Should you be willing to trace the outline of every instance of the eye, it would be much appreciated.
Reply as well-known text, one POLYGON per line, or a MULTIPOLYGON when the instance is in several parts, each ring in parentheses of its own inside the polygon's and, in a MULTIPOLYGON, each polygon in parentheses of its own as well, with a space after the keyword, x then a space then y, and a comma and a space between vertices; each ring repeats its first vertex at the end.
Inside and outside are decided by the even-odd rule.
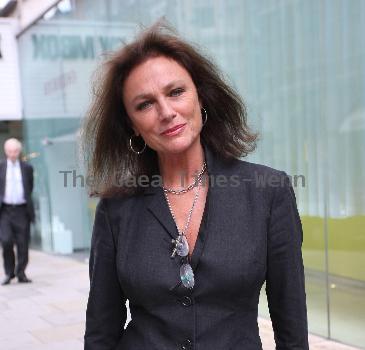
POLYGON ((177 89, 173 89, 170 93, 170 96, 174 97, 179 96, 185 91, 183 88, 175 88, 177 89))
POLYGON ((145 109, 148 108, 151 103, 150 101, 145 101, 137 105, 137 110, 139 110, 140 111, 145 109))

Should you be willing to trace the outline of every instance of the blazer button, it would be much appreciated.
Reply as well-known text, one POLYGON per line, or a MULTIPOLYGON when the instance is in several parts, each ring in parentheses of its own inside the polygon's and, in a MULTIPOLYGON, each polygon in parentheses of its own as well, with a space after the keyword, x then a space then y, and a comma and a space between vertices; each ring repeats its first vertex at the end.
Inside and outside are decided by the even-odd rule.
POLYGON ((181 299, 181 303, 182 305, 187 307, 192 305, 192 300, 189 296, 185 296, 181 299))
POLYGON ((192 348, 192 343, 190 339, 186 339, 181 346, 181 350, 188 350, 192 348))

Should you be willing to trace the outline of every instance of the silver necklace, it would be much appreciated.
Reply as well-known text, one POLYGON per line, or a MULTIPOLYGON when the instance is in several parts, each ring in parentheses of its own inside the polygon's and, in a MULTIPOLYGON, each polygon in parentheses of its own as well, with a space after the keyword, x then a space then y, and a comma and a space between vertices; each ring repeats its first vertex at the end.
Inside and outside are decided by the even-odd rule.
MULTIPOLYGON (((178 227, 176 219, 170 202, 166 192, 164 192, 167 202, 170 211, 176 226, 178 233, 178 237, 172 240, 174 247, 171 256, 172 259, 176 254, 182 257, 188 257, 189 251, 189 245, 185 234, 189 226, 191 220, 192 212, 198 198, 200 186, 202 181, 200 177, 192 206, 189 211, 188 217, 185 225, 184 229, 180 231, 178 227)), ((186 288, 193 288, 195 283, 194 278, 194 274, 191 266, 189 262, 183 264, 180 268, 180 277, 181 281, 186 288)))
POLYGON ((187 187, 180 190, 176 190, 168 188, 167 188, 163 186, 163 189, 165 193, 170 193, 178 195, 185 193, 197 186, 197 185, 200 181, 204 172, 205 172, 206 168, 206 162, 204 161, 201 171, 197 174, 196 179, 193 183, 188 186, 187 187))

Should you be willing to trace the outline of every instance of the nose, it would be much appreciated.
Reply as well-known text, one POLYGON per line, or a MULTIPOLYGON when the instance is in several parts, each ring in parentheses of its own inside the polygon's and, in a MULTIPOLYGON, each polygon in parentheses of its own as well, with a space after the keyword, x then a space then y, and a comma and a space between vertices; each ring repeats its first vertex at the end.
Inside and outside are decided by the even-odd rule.
POLYGON ((158 102, 158 112, 161 119, 169 119, 173 118, 176 114, 176 113, 172 107, 169 102, 166 98, 162 97, 158 102))

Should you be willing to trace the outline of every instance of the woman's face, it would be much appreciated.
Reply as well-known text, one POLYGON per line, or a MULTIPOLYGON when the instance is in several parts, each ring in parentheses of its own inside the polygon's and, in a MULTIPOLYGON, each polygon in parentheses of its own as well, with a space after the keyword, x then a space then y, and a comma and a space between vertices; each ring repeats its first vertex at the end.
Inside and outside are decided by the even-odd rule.
POLYGON ((151 58, 134 68, 126 79, 123 88, 123 99, 124 105, 133 125, 134 132, 142 137, 148 146, 158 153, 168 154, 181 152, 189 148, 192 144, 200 139, 200 132, 202 127, 201 106, 195 85, 188 71, 172 59, 161 56, 151 58), (182 127, 173 132, 167 133, 168 129, 174 128, 181 125, 182 127))

